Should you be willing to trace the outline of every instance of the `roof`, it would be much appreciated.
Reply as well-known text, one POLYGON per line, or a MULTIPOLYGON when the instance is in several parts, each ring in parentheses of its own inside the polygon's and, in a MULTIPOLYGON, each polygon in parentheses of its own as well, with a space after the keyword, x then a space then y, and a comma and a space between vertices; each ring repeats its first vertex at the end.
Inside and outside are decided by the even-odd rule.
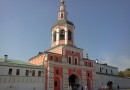
POLYGON ((20 66, 26 66, 37 67, 39 65, 35 65, 31 64, 28 62, 20 60, 8 59, 6 60, 8 61, 4 61, 4 58, 0 58, 0 64, 5 65, 20 66))
POLYGON ((117 67, 111 66, 110 66, 106 63, 103 64, 99 63, 95 63, 97 64, 110 67, 118 69, 117 67))
POLYGON ((82 50, 84 49, 78 48, 78 47, 67 44, 68 45, 61 44, 59 45, 57 45, 47 50, 48 51, 49 51, 56 48, 60 46, 68 46, 74 48, 81 49, 82 50))
POLYGON ((46 51, 37 53, 39 54, 29 59, 30 62, 33 58, 39 57, 37 56, 50 53, 52 54, 61 55, 61 54, 50 52, 48 51, 50 50, 46 51))
POLYGON ((75 25, 70 21, 66 20, 59 20, 53 24, 53 27, 57 25, 60 25, 69 24, 73 26, 75 25))

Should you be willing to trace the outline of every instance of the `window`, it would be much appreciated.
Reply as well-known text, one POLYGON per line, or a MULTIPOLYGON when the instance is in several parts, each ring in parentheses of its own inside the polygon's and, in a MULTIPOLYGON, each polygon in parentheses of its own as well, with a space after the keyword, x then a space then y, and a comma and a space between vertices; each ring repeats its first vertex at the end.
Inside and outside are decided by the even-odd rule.
POLYGON ((88 72, 88 76, 89 78, 89 74, 88 72))
POLYGON ((26 70, 26 76, 29 76, 29 70, 26 70))
POLYGON ((56 57, 56 62, 58 62, 58 57, 56 57))
POLYGON ((102 68, 100 68, 100 72, 102 72, 102 68))
POLYGON ((89 63, 85 62, 85 65, 88 66, 88 64, 89 63))
POLYGON ((65 38, 65 32, 66 31, 62 30, 60 32, 60 40, 64 40, 65 38))
POLYGON ((59 74, 59 70, 56 70, 56 74, 59 74))
POLYGON ((78 65, 78 58, 75 58, 75 65, 78 65))
POLYGON ((69 64, 71 64, 71 57, 69 57, 69 64))
POLYGON ((106 75, 107 73, 107 68, 106 70, 106 75))
POLYGON ((63 12, 61 15, 61 18, 63 18, 63 12))
POLYGON ((70 30, 68 32, 68 40, 72 40, 72 34, 70 30))
POLYGON ((50 60, 53 60, 53 56, 52 57, 51 55, 50 60))
POLYGON ((111 69, 111 74, 113 74, 113 71, 111 69))
POLYGON ((38 71, 38 76, 41 76, 41 71, 38 71))
POLYGON ((90 61, 90 67, 92 67, 92 63, 90 61))
POLYGON ((12 75, 12 69, 10 67, 8 74, 11 75, 12 75))
POLYGON ((35 70, 32 71, 32 76, 35 76, 35 70))
POLYGON ((16 75, 19 75, 20 73, 20 69, 17 69, 16 71, 16 75))
POLYGON ((53 35, 53 40, 55 43, 56 39, 56 30, 53 35))
POLYGON ((57 81, 55 81, 54 84, 55 87, 57 87, 57 81))

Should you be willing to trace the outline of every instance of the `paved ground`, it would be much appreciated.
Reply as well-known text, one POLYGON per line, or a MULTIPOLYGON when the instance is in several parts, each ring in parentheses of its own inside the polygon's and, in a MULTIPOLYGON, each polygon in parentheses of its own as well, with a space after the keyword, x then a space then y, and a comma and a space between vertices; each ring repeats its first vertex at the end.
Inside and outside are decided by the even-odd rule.
POLYGON ((130 90, 130 89, 112 89, 115 90, 130 90))

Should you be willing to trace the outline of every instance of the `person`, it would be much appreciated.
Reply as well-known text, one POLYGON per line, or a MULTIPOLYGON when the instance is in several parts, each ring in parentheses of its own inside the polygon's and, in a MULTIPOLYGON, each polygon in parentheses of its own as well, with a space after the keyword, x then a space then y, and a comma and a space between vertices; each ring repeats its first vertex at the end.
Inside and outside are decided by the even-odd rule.
POLYGON ((119 84, 117 87, 118 89, 119 90, 120 86, 119 88, 119 84))
POLYGON ((83 90, 83 85, 81 89, 82 90, 83 90))

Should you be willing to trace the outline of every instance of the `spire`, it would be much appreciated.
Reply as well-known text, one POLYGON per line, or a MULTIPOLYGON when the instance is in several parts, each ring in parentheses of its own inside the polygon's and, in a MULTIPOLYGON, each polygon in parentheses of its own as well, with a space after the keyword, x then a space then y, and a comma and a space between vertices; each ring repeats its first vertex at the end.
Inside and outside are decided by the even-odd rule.
POLYGON ((61 0, 60 11, 59 9, 58 16, 58 20, 60 20, 65 19, 66 21, 67 17, 67 13, 66 10, 65 1, 63 0, 61 0))

